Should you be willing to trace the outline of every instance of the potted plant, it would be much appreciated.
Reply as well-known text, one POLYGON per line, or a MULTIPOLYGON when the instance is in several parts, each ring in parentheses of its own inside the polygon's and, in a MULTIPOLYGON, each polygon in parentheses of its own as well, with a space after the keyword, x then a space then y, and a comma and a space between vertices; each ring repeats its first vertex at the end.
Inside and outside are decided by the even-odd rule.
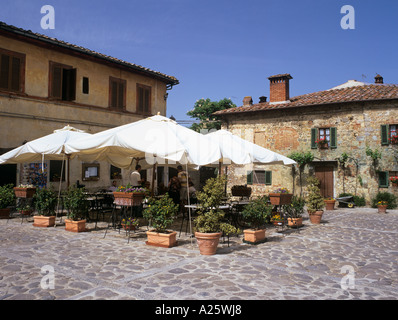
POLYGON ((148 207, 143 211, 143 217, 149 221, 150 221, 151 226, 155 229, 147 231, 147 240, 146 244, 160 247, 164 247, 169 248, 177 245, 176 236, 178 232, 172 231, 168 231, 167 228, 172 224, 174 220, 176 215, 178 214, 179 206, 174 203, 173 199, 168 196, 168 194, 166 194, 159 199, 150 198, 148 203, 148 207))
POLYGON ((272 214, 271 221, 275 226, 282 225, 284 224, 284 220, 280 213, 281 212, 273 212, 272 214))
POLYGON ((302 220, 302 215, 304 212, 305 200, 302 198, 297 196, 293 196, 292 200, 290 205, 286 205, 283 207, 285 212, 286 212, 288 222, 288 226, 296 228, 301 227, 303 219, 302 220))
POLYGON ((129 217, 127 218, 123 218, 121 222, 121 224, 124 230, 129 231, 127 230, 133 231, 137 229, 139 225, 139 220, 135 218, 129 217))
POLYGON ((398 144, 398 135, 396 134, 394 135, 393 136, 389 138, 389 142, 392 144, 398 144))
POLYGON ((231 192, 232 196, 243 197, 250 197, 251 195, 252 190, 251 188, 246 186, 247 185, 235 185, 231 187, 231 192))
POLYGON ((268 204, 268 197, 264 196, 253 200, 247 205, 246 205, 241 214, 244 220, 251 229, 244 229, 244 242, 252 244, 257 244, 266 241, 266 233, 265 224, 269 223, 272 212, 272 206, 268 204))
POLYGON ((386 210, 388 206, 388 202, 386 201, 379 201, 377 204, 378 209, 378 213, 386 213, 386 210))
POLYGON ((82 232, 86 231, 86 220, 85 218, 88 214, 89 206, 89 202, 87 199, 87 194, 85 188, 78 188, 72 185, 68 190, 64 199, 64 203, 65 207, 68 211, 68 217, 65 221, 65 230, 73 232, 82 232))
POLYGON ((38 227, 51 227, 55 225, 55 210, 57 202, 57 197, 55 192, 50 189, 43 188, 37 190, 33 198, 35 207, 37 213, 34 217, 34 221, 33 226, 38 227))
POLYGON ((0 219, 2 219, 9 218, 10 214, 10 208, 7 207, 14 205, 12 204, 15 204, 15 195, 13 189, 13 184, 9 184, 4 186, 0 186, 0 219))
POLYGON ((139 187, 133 187, 129 184, 126 186, 119 186, 116 191, 113 192, 115 204, 123 206, 138 206, 142 204, 143 199, 145 196, 147 191, 145 188, 139 187))
POLYGON ((279 188, 274 191, 274 192, 269 194, 269 198, 272 205, 285 205, 290 204, 293 196, 293 194, 289 192, 289 190, 285 188, 279 188))
POLYGON ((334 210, 336 200, 334 198, 330 197, 325 199, 324 200, 326 208, 324 209, 329 210, 334 210))
POLYGON ((20 184, 19 186, 14 188, 15 196, 19 198, 32 198, 34 195, 36 191, 36 187, 33 185, 29 184, 25 185, 26 184, 20 184))
POLYGON ((21 214, 22 215, 31 215, 33 211, 33 207, 29 204, 28 203, 24 203, 17 207, 17 209, 21 214))
POLYGON ((319 184, 319 180, 315 177, 310 177, 307 179, 308 185, 308 196, 306 201, 307 205, 307 209, 308 211, 311 223, 316 224, 320 224, 322 217, 323 213, 323 209, 325 205, 324 199, 320 193, 319 184))
POLYGON ((203 255, 215 255, 220 238, 223 233, 228 236, 228 235, 239 232, 239 230, 224 220, 225 214, 219 207, 224 196, 224 188, 226 179, 223 175, 222 177, 212 178, 208 179, 202 191, 197 193, 197 197, 199 205, 197 210, 198 216, 194 219, 195 232, 195 236, 197 240, 200 252, 203 255))
POLYGON ((323 149, 329 148, 328 147, 328 140, 327 142, 326 138, 322 138, 324 139, 319 139, 314 142, 317 144, 318 148, 323 149))
POLYGON ((389 178, 391 182, 394 187, 398 186, 398 176, 392 176, 389 178))

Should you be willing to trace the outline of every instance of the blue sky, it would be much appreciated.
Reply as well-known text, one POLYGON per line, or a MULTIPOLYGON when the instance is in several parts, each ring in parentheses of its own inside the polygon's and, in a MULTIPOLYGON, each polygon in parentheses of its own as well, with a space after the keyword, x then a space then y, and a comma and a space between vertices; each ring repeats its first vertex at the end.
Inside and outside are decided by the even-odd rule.
POLYGON ((398 10, 398 2, 389 0, 236 0, 146 0, 142 1, 128 0, 98 1, 90 0, 48 0, 44 1, 30 0, 0 1, 5 2, 0 13, 0 20, 12 25, 50 36, 165 73, 176 77, 181 82, 169 92, 167 115, 182 120, 190 119, 185 113, 193 107, 196 99, 207 98, 214 100, 229 98, 238 106, 242 105, 243 96, 252 96, 255 103, 263 95, 269 97, 269 76, 281 73, 290 73, 293 77, 290 88, 291 96, 329 89, 352 79, 373 83, 376 73, 382 74, 386 83, 398 83, 397 42, 398 24, 396 17, 398 10), (47 3, 55 8, 55 30, 43 30, 40 25, 41 17, 40 8, 47 3), (343 5, 352 5, 355 10, 355 30, 343 30, 339 24, 343 16, 340 12, 343 5))

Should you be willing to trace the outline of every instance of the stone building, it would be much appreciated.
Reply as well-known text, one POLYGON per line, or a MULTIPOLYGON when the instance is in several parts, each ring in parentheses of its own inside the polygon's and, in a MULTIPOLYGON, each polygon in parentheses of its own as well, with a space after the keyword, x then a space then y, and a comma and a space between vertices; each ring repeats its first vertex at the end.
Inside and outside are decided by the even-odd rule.
MULTIPOLYGON (((168 90, 179 83, 176 78, 135 64, 124 61, 78 46, 0 22, 0 155, 29 141, 49 134, 67 125, 83 130, 89 133, 94 133, 142 119, 158 113, 166 115, 168 90)), ((71 183, 78 180, 88 188, 109 186, 114 178, 122 179, 119 183, 125 183, 128 178, 128 172, 123 172, 107 163, 83 163, 74 159, 70 166, 71 183), (85 170, 91 166, 95 170, 85 170)), ((40 184, 50 185, 59 180, 61 166, 59 161, 44 161, 45 171, 37 170, 42 164, 0 165, 0 184, 11 183, 17 184, 27 182, 32 172, 40 176, 40 184)))
MULTIPOLYGON (((302 178, 303 186, 302 193, 306 193, 305 182, 308 175, 316 175, 321 182, 321 191, 324 197, 337 197, 343 192, 364 196, 368 202, 379 191, 387 191, 397 193, 397 188, 389 181, 389 177, 398 175, 398 145, 394 145, 390 139, 397 134, 398 116, 398 85, 386 84, 380 75, 375 76, 375 83, 367 83, 351 80, 341 85, 328 90, 301 95, 291 98, 289 94, 289 84, 293 77, 287 73, 270 77, 270 101, 265 97, 260 97, 260 103, 253 103, 252 97, 244 97, 243 106, 216 112, 223 122, 223 128, 263 147, 287 156, 294 152, 306 153, 310 152, 314 157, 313 161, 306 166, 302 178), (322 146, 318 140, 325 140, 326 144, 322 146), (372 159, 371 154, 376 155, 376 161, 372 159), (346 162, 340 161, 346 157, 346 162)), ((264 194, 281 186, 293 190, 295 194, 300 194, 301 190, 298 170, 279 166, 264 166, 244 169, 229 167, 229 187, 233 185, 252 184, 253 194, 264 194)))

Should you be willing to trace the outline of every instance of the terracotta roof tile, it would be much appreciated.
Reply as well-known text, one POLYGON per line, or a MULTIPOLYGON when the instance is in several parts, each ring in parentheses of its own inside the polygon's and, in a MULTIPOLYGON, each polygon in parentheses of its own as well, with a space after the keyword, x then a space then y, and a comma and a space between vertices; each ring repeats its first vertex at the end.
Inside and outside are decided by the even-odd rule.
POLYGON ((216 112, 215 115, 226 115, 230 114, 250 112, 292 108, 310 106, 329 104, 366 101, 398 99, 398 85, 390 84, 364 84, 359 86, 348 87, 340 89, 334 89, 316 92, 293 97, 287 103, 273 104, 269 102, 256 104, 228 109, 216 112))

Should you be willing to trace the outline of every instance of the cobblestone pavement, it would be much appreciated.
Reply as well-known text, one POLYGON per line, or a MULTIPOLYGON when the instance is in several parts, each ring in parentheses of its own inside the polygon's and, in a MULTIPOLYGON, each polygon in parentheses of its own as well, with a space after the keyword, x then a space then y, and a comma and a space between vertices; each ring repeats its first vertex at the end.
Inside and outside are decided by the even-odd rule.
MULTIPOLYGON (((242 242, 242 238, 231 238, 229 243, 221 243, 215 256, 200 256, 195 240, 182 233, 177 247, 166 249, 146 245, 146 227, 131 235, 129 244, 124 231, 109 230, 104 239, 104 223, 99 223, 98 229, 94 231, 94 223, 88 224, 88 232, 78 234, 65 231, 63 225, 46 229, 33 227, 31 223, 16 218, 9 220, 0 220, 0 300, 53 300, 105 299, 160 300, 205 300, 334 299, 398 299, 398 211, 391 210, 386 214, 378 214, 376 209, 358 208, 325 211, 321 225, 312 225, 304 215, 304 226, 298 230, 288 229, 281 233, 274 227, 267 228, 267 242, 257 245, 250 245, 242 242), (54 274, 54 288, 48 280, 54 274)), ((175 230, 179 230, 179 223, 175 222, 175 230)))

